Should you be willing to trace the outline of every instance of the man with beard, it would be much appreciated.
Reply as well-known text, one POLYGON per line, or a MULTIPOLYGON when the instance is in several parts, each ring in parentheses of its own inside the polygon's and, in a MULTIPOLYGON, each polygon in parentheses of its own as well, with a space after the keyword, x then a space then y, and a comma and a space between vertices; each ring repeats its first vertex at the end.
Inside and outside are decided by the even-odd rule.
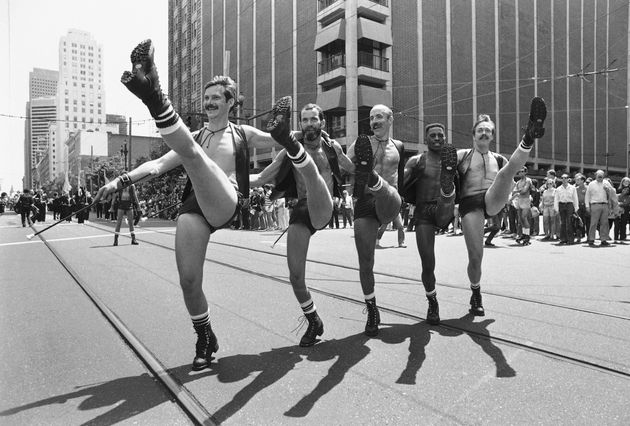
POLYGON ((394 220, 400 212, 401 200, 396 188, 402 187, 404 164, 403 160, 404 148, 402 142, 390 138, 390 130, 393 123, 393 113, 389 107, 379 104, 371 109, 369 118, 373 136, 360 135, 348 150, 348 156, 355 164, 355 178, 354 195, 357 199, 354 215, 354 233, 360 271, 360 281, 367 308, 367 319, 365 330, 367 336, 373 337, 377 335, 380 316, 376 302, 374 275, 373 271, 375 250, 379 227, 394 220))
MULTIPOLYGON (((160 88, 158 73, 153 60, 154 48, 151 40, 144 40, 131 53, 132 71, 124 71, 121 82, 146 105, 170 151, 160 158, 146 162, 135 169, 113 180, 100 189, 94 201, 99 200, 139 180, 156 177, 183 164, 189 178, 177 222, 175 243, 176 261, 185 304, 198 337, 195 356, 192 366, 193 370, 201 370, 209 365, 212 353, 218 350, 217 339, 211 327, 207 300, 202 288, 204 263, 210 235, 217 229, 228 226, 240 207, 240 200, 249 193, 249 147, 263 148, 272 146, 276 142, 284 144, 308 185, 316 185, 320 177, 312 160, 290 136, 287 127, 280 125, 290 113, 290 97, 280 99, 274 107, 267 129, 272 135, 247 125, 234 125, 228 121, 229 114, 236 104, 237 88, 235 82, 227 76, 216 76, 204 86, 203 104, 208 120, 205 126, 192 135, 160 88)), ((312 220, 319 225, 329 223, 331 205, 326 216, 312 220)))
POLYGON ((470 301, 470 314, 477 316, 485 315, 480 290, 481 268, 483 253, 484 220, 495 215, 505 206, 512 191, 515 175, 524 167, 536 139, 544 135, 543 123, 546 117, 546 106, 543 98, 535 97, 531 102, 529 120, 520 143, 508 161, 502 156, 491 152, 489 148, 495 134, 495 125, 488 115, 482 113, 472 127, 473 149, 458 150, 458 170, 460 182, 460 199, 459 208, 462 219, 462 226, 469 259, 467 270, 472 295, 470 301))
POLYGON ((436 289, 435 266, 435 230, 447 228, 454 215, 455 186, 454 181, 457 164, 457 149, 446 142, 444 125, 440 123, 434 123, 425 126, 425 142, 428 148, 427 152, 411 157, 405 166, 404 175, 405 200, 415 204, 414 220, 416 221, 416 242, 422 265, 421 277, 428 303, 427 320, 429 324, 437 325, 440 321, 436 289))
POLYGON ((313 346, 317 341, 317 337, 323 335, 323 322, 319 316, 305 281, 305 272, 306 258, 310 240, 314 233, 328 224, 332 213, 332 195, 339 198, 342 181, 342 174, 352 174, 355 166, 343 152, 340 144, 322 132, 325 122, 323 111, 318 105, 310 103, 302 107, 300 119, 301 131, 293 134, 303 146, 305 151, 313 160, 319 173, 320 178, 325 184, 321 187, 308 186, 304 175, 293 173, 295 165, 287 161, 289 154, 288 149, 280 151, 272 163, 260 173, 258 177, 252 180, 252 185, 259 186, 266 183, 275 183, 273 198, 282 196, 298 198, 298 202, 291 212, 287 237, 287 260, 289 271, 289 278, 296 298, 308 322, 307 330, 300 342, 301 347, 313 346), (326 221, 314 220, 327 215, 326 221))

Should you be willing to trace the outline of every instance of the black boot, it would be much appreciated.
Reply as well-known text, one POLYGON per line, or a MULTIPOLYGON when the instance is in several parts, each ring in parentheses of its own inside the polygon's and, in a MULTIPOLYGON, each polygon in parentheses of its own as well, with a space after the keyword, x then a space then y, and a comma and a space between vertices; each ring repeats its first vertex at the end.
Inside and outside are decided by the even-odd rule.
POLYGON ((132 64, 132 71, 125 71, 121 78, 121 82, 148 107, 149 111, 154 118, 160 118, 155 124, 160 128, 164 128, 176 123, 179 118, 177 114, 172 110, 170 102, 161 89, 157 69, 154 62, 154 47, 150 39, 138 44, 133 50, 130 56, 132 64))
POLYGON ((131 234, 132 239, 131 244, 134 245, 139 245, 139 243, 137 241, 134 233, 131 234))
POLYGON ((198 371, 208 367, 211 361, 211 355, 219 350, 219 346, 216 337, 211 328, 210 322, 206 325, 194 326, 195 332, 197 333, 198 337, 196 344, 196 354, 192 364, 192 368, 194 371, 198 371))
POLYGON ((541 138, 545 134, 544 122, 547 113, 545 101, 539 97, 534 97, 531 102, 529 118, 528 123, 524 130, 524 134, 522 140, 523 148, 531 148, 537 138, 541 138))
POLYGON ((473 289, 470 301, 471 306, 469 311, 472 315, 477 316, 484 316, 485 312, 482 303, 482 298, 479 287, 478 289, 473 289))
POLYGON ((322 335, 324 331, 323 322, 319 316, 318 317, 317 311, 310 313, 304 315, 308 321, 308 327, 306 332, 301 339, 299 346, 302 347, 309 347, 314 345, 318 341, 317 337, 322 335))
POLYGON ((378 326, 380 323, 380 314, 378 308, 376 304, 376 300, 377 299, 373 298, 366 301, 367 320, 365 328, 365 334, 370 337, 374 337, 377 336, 379 331, 378 326))
POLYGON ((440 321, 439 312, 439 305, 437 300, 437 296, 435 294, 432 296, 427 296, 428 303, 427 318, 427 322, 432 325, 439 325, 440 321))
POLYGON ((113 246, 118 246, 118 237, 120 236, 116 235, 115 234, 113 246))

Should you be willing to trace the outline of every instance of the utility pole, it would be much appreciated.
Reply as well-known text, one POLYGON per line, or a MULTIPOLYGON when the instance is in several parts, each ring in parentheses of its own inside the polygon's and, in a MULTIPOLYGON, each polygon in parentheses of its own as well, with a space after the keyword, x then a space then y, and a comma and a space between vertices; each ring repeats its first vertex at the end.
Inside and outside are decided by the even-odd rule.
POLYGON ((132 170, 132 154, 131 156, 132 150, 132 119, 130 116, 129 118, 129 161, 127 170, 130 171, 132 170))
POLYGON ((606 175, 607 178, 609 175, 609 162, 608 158, 615 155, 614 153, 609 153, 607 152, 604 154, 605 158, 605 165, 606 171, 605 169, 606 175))

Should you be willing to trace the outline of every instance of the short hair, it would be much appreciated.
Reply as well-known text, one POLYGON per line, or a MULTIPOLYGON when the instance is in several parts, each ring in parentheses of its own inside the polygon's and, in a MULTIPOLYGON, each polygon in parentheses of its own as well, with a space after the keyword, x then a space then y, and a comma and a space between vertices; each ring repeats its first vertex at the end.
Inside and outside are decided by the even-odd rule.
POLYGON ((204 93, 209 87, 216 86, 223 86, 224 89, 223 94, 227 102, 233 98, 235 102, 233 108, 237 102, 237 84, 228 76, 218 75, 213 77, 210 81, 205 84, 203 91, 204 93))
POLYGON ((556 175, 556 173, 554 169, 550 169, 547 173, 555 177, 556 175))
POLYGON ((443 124, 436 122, 434 123, 432 123, 425 126, 425 135, 427 135, 429 130, 429 129, 437 127, 442 129, 443 132, 445 132, 445 127, 443 124))
POLYGON ((605 176, 605 172, 604 171, 600 169, 595 172, 595 176, 601 175, 603 177, 605 176))
POLYGON ((575 174, 574 179, 580 179, 585 180, 585 176, 581 173, 580 174, 579 172, 575 174))
POLYGON ((479 114, 477 120, 474 124, 472 128, 472 133, 474 136, 477 126, 483 122, 487 122, 493 125, 492 133, 494 136, 495 132, 496 127, 494 122, 493 122, 488 114, 479 114))
POLYGON ((308 110, 316 110, 318 114, 320 121, 322 121, 325 119, 323 110, 322 109, 319 105, 312 103, 308 103, 301 109, 300 114, 300 118, 301 120, 301 115, 303 111, 308 110))

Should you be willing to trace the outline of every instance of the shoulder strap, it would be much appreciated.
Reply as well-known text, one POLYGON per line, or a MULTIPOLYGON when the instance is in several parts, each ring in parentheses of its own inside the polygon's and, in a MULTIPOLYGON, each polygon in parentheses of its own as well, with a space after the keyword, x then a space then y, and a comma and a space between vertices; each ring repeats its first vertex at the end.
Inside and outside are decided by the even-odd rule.
POLYGON ((233 133, 235 160, 236 178, 240 193, 245 197, 249 194, 249 151, 246 133, 245 132, 240 125, 235 125, 230 123, 233 133), (234 134, 238 135, 238 138, 234 137, 234 134))

